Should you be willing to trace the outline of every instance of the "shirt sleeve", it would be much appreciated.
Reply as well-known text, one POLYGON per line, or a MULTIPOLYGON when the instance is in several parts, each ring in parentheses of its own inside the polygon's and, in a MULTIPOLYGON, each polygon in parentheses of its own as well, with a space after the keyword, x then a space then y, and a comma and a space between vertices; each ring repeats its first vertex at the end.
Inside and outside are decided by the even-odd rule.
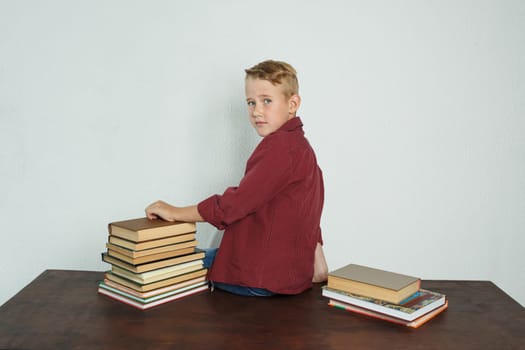
POLYGON ((292 165, 289 153, 286 149, 271 145, 255 149, 256 150, 248 162, 246 173, 237 187, 228 187, 222 195, 216 194, 206 199, 198 204, 198 210, 200 214, 205 220, 219 229, 224 229, 231 224, 253 213, 263 205, 269 201, 289 184, 292 165))

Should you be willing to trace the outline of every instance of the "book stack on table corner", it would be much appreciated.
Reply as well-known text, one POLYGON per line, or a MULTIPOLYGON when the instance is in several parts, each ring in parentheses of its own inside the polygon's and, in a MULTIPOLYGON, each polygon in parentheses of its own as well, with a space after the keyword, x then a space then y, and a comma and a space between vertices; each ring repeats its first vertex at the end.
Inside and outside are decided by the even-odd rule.
POLYGON ((327 285, 322 287, 322 295, 329 299, 329 305, 333 307, 414 328, 418 328, 448 308, 448 301, 445 295, 420 288, 421 282, 419 278, 354 264, 350 264, 329 273, 327 285))
POLYGON ((102 294, 129 305, 143 310, 175 300, 183 298, 208 289, 208 284, 206 278, 207 270, 203 266, 204 253, 197 251, 196 228, 195 223, 179 222, 169 222, 161 220, 150 220, 146 218, 134 219, 110 223, 108 241, 106 245, 108 251, 102 252, 102 260, 111 265, 111 269, 105 273, 104 280, 99 283, 98 293, 102 294))

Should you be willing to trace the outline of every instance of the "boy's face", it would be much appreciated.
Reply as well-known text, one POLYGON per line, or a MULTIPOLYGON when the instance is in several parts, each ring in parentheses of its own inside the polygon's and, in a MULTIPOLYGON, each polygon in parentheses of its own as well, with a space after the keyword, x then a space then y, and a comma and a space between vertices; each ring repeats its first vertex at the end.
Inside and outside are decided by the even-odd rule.
POLYGON ((275 86, 270 81, 248 77, 246 80, 245 91, 246 89, 246 99, 248 106, 250 121, 259 135, 264 137, 276 131, 289 120, 294 117, 300 104, 300 97, 297 95, 292 95, 289 99, 285 96, 280 85, 275 86))

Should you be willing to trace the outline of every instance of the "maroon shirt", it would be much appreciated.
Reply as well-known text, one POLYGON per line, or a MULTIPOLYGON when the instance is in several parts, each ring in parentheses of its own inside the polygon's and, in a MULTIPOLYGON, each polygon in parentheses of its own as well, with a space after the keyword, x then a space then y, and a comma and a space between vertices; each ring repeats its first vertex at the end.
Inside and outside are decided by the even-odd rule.
POLYGON ((317 163, 315 154, 304 135, 300 118, 295 117, 288 121, 277 131, 263 138, 248 160, 244 177, 237 187, 230 187, 221 195, 214 195, 198 204, 198 211, 205 220, 216 227, 225 230, 217 255, 208 276, 212 281, 266 289, 276 293, 287 294, 297 294, 311 287, 313 274, 314 254, 317 242, 322 242, 320 221, 324 198, 324 190, 322 173, 317 163))

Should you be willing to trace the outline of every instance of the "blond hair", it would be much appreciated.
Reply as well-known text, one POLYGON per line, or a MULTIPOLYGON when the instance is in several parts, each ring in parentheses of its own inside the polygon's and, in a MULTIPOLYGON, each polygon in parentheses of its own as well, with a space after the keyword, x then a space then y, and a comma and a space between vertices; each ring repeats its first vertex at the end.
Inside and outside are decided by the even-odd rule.
POLYGON ((267 60, 245 70, 246 74, 246 79, 251 78, 270 81, 274 85, 282 85, 283 92, 288 99, 293 95, 298 95, 298 82, 296 70, 289 64, 282 61, 267 60))

